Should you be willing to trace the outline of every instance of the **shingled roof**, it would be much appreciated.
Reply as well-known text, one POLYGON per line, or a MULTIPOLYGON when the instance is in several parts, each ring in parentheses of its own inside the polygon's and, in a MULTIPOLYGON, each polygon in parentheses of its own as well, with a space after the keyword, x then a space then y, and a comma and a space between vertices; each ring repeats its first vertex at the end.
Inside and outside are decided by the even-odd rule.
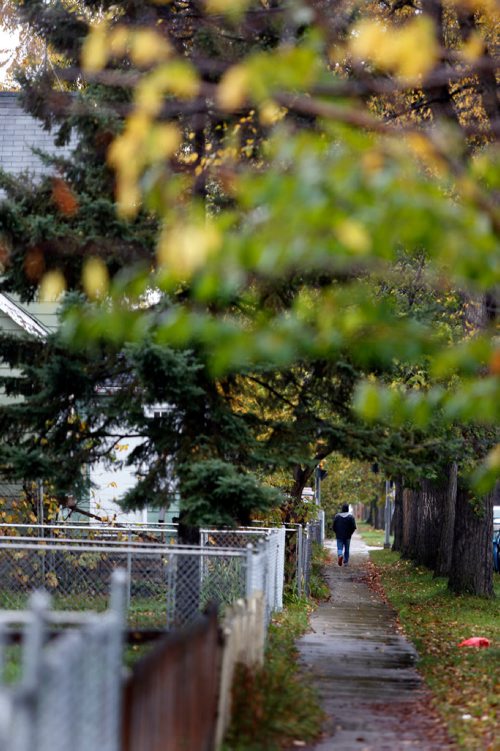
POLYGON ((42 125, 29 114, 24 111, 20 105, 18 95, 13 92, 0 92, 0 168, 11 174, 17 174, 26 171, 34 175, 39 175, 47 170, 37 155, 33 154, 32 147, 38 148, 49 153, 58 153, 62 156, 69 152, 69 147, 61 148, 56 147, 54 143, 54 134, 44 131, 42 125))

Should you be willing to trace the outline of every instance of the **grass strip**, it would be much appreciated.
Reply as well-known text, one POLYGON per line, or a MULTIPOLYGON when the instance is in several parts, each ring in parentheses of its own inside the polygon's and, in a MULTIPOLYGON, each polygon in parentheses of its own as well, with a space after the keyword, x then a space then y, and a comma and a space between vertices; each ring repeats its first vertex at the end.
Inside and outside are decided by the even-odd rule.
MULTIPOLYGON (((388 550, 377 550, 370 553, 371 560, 375 565, 383 589, 390 603, 396 610, 404 630, 419 652, 420 658, 418 667, 434 695, 436 708, 448 725, 450 734, 464 751, 492 751, 499 748, 500 706, 500 624, 498 599, 489 600, 468 595, 457 596, 447 589, 447 579, 434 577, 433 572, 402 558, 398 554, 388 550), (475 636, 487 637, 490 641, 490 648, 461 648, 457 645, 463 640, 475 636)), ((500 594, 500 576, 495 574, 496 597, 500 594)))
POLYGON ((364 542, 371 547, 378 547, 383 548, 385 539, 385 534, 384 530, 375 529, 366 522, 357 521, 357 528, 364 542))
POLYGON ((330 592, 321 574, 322 567, 328 560, 328 552, 319 545, 314 545, 310 581, 311 599, 300 598, 293 594, 288 594, 284 610, 274 615, 269 629, 264 664, 261 668, 251 670, 242 665, 238 666, 233 686, 232 721, 222 751, 275 751, 293 745, 300 746, 317 738, 321 732, 324 715, 315 690, 310 683, 307 673, 299 668, 296 640, 308 630, 309 617, 315 606, 314 599, 322 599, 329 596, 330 592))

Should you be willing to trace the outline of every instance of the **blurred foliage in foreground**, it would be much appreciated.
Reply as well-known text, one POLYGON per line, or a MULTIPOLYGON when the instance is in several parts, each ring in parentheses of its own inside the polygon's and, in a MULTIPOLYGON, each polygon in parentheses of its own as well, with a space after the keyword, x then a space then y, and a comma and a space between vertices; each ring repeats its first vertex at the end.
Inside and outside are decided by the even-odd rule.
MULTIPOLYGON (((82 291, 86 298, 68 305, 63 331, 65 346, 93 365, 101 361, 100 382, 109 385, 118 374, 123 391, 154 403, 147 376, 165 403, 183 402, 169 425, 193 460, 216 456, 245 465, 241 444, 234 452, 236 387, 227 379, 266 376, 262 394, 276 396, 275 372, 287 374, 279 395, 287 419, 271 400, 252 424, 257 440, 283 434, 308 430, 308 438, 292 453, 297 493, 318 460, 334 449, 367 460, 382 452, 387 473, 420 466, 434 473, 456 453, 482 493, 492 487, 500 470, 496 431, 500 400, 498 343, 495 337, 499 282, 498 109, 495 74, 498 16, 490 2, 366 4, 318 2, 139 2, 121 7, 84 0, 65 5, 26 0, 19 6, 24 19, 64 60, 57 69, 31 68, 20 75, 26 102, 47 124, 58 128, 61 143, 74 131, 81 138, 71 160, 46 160, 60 172, 37 187, 5 176, 0 180, 8 198, 1 208, 3 286, 28 298, 38 293, 50 300, 66 289, 82 291), (191 400, 210 396, 210 443, 197 441, 194 420, 186 433, 188 407, 180 366, 187 350, 203 368, 203 385, 194 379, 191 400), (122 367, 131 351, 165 349, 178 375, 170 393, 144 367, 139 374, 122 367), (333 386, 337 394, 328 421, 319 395, 303 388, 322 371, 324 391, 333 386), (215 428, 221 399, 231 402, 231 427, 221 447, 215 428), (348 364, 341 373, 315 367, 322 362, 348 364)), ((141 462, 151 449, 156 468, 166 461, 161 435, 148 425, 141 462)), ((108 417, 95 418, 95 434, 83 432, 78 445, 95 450, 108 417)), ((75 407, 68 402, 57 432, 65 444, 75 407)), ((165 491, 164 473, 158 469, 159 483, 149 475, 142 490, 165 491)), ((120 397, 111 399, 113 428, 118 418, 120 397)), ((93 409, 91 366, 84 390, 93 409)), ((257 458, 252 441, 252 464, 262 467, 264 451, 257 458)), ((130 410, 142 431, 144 420, 136 407, 130 410)), ((74 439, 70 455, 84 457, 74 439)))

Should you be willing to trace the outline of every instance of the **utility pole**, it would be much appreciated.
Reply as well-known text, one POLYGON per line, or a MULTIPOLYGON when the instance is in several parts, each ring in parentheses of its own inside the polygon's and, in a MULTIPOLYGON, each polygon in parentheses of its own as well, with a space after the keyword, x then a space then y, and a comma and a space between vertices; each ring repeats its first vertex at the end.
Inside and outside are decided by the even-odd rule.
POLYGON ((327 476, 327 471, 324 467, 324 462, 320 461, 318 465, 316 466, 314 474, 315 480, 315 502, 317 506, 321 506, 321 481, 327 476))
POLYGON ((316 467, 315 472, 315 502, 317 506, 321 506, 321 480, 319 472, 319 467, 316 467))
POLYGON ((385 484, 385 513, 384 517, 385 523, 385 532, 384 549, 388 549, 391 547, 390 538, 391 514, 392 509, 391 508, 392 493, 391 488, 391 481, 386 479, 385 484))

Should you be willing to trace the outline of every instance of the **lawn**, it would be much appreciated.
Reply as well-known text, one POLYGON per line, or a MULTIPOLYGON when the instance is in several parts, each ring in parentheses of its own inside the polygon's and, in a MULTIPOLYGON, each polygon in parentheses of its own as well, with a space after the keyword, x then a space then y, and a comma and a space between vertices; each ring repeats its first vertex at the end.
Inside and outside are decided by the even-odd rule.
POLYGON ((379 530, 375 529, 365 522, 357 521, 357 529, 366 544, 371 547, 379 547, 383 548, 384 544, 385 536, 384 530, 379 530))
MULTIPOLYGON (((402 626, 420 654, 419 668, 434 694, 437 709, 447 722, 450 733, 464 751, 492 751, 499 748, 500 698, 500 616, 498 600, 490 600, 469 596, 457 596, 448 591, 446 579, 434 577, 432 572, 400 558, 398 554, 388 550, 371 551, 370 556, 379 573, 382 586, 390 602, 397 612, 402 626), (487 637, 492 645, 488 648, 461 648, 457 645, 463 640, 475 636, 487 637)), ((500 594, 500 576, 495 574, 497 599, 500 594)))

